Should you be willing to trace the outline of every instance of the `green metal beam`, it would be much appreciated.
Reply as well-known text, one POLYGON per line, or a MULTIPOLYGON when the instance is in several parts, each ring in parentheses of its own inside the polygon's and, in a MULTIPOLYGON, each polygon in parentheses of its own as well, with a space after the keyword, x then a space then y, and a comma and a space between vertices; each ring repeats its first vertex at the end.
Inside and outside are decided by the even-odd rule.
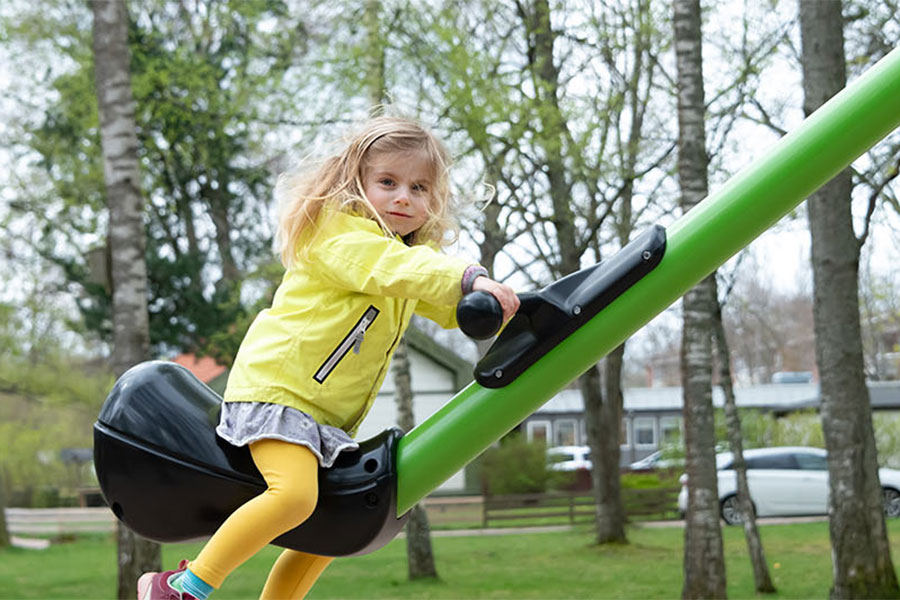
POLYGON ((506 387, 492 390, 472 383, 400 440, 397 451, 398 487, 398 512, 400 516, 589 368, 772 225, 876 143, 900 125, 900 47, 889 54, 774 145, 771 150, 734 176, 721 188, 667 228, 667 250, 660 265, 506 387))

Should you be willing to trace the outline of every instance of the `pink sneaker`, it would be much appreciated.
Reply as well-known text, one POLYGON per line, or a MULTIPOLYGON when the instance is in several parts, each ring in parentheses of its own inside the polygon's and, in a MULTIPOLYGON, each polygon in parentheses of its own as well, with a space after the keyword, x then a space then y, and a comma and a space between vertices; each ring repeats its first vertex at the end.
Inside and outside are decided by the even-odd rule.
POLYGON ((137 596, 138 600, 196 600, 193 596, 187 593, 182 593, 168 585, 168 580, 170 576, 176 573, 187 570, 188 560, 182 560, 177 570, 168 571, 160 573, 155 573, 149 572, 142 575, 139 579, 137 585, 137 596))

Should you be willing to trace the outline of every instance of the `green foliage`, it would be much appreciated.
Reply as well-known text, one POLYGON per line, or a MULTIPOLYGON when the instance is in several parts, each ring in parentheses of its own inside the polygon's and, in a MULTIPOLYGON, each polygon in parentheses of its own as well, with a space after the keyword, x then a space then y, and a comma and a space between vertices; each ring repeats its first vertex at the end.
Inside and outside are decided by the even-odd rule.
POLYGON ((504 438, 499 445, 488 449, 482 456, 481 469, 483 480, 489 493, 497 495, 527 493, 538 493, 563 487, 571 482, 572 474, 551 470, 548 464, 545 444, 540 442, 528 442, 526 438, 520 434, 514 434, 504 438))
MULTIPOLYGON (((801 446, 824 447, 824 439, 819 414, 813 410, 808 410, 793 412, 785 416, 777 418, 771 413, 753 409, 739 409, 744 449, 777 446, 801 446)), ((719 448, 728 449, 728 439, 723 410, 716 409, 716 437, 719 448)))
POLYGON ((270 306, 276 289, 282 278, 284 269, 280 263, 274 261, 263 264, 253 275, 245 280, 245 286, 249 281, 254 283, 263 290, 257 301, 248 307, 236 304, 237 298, 232 298, 235 317, 228 327, 218 326, 201 348, 199 354, 208 355, 216 359, 220 364, 230 367, 240 345, 255 317, 260 311, 270 306))
POLYGON ((900 469, 900 415, 893 413, 873 413, 873 422, 880 467, 900 469))
POLYGON ((0 375, 0 385, 6 391, 14 382, 18 388, 15 394, 0 393, 0 445, 4 450, 0 457, 0 472, 8 501, 29 505, 52 505, 61 492, 71 495, 80 487, 95 484, 89 465, 65 464, 61 458, 60 451, 69 448, 90 448, 92 443, 91 426, 111 383, 111 377, 79 374, 76 366, 36 366, 25 376, 13 382, 7 371, 0 375))
POLYGON ((683 470, 681 469, 662 469, 651 472, 643 473, 622 473, 620 477, 620 484, 622 489, 648 489, 669 488, 679 486, 678 479, 683 470))
MULTIPOLYGON (((131 61, 146 213, 148 275, 150 282, 151 341, 155 348, 203 348, 215 334, 247 319, 242 277, 270 258, 271 233, 264 216, 271 196, 271 176, 265 156, 274 152, 262 142, 270 129, 264 122, 278 122, 289 105, 283 79, 306 35, 281 0, 176 4, 160 1, 133 3, 130 37, 131 61)), ((21 24, 5 23, 7 35, 18 44, 37 44, 43 38, 35 32, 53 30, 51 54, 67 58, 68 69, 48 71, 50 93, 42 115, 22 124, 21 138, 32 167, 44 174, 35 190, 23 186, 13 204, 19 214, 37 220, 42 232, 36 248, 45 259, 61 267, 66 279, 57 286, 70 294, 76 285, 79 307, 89 329, 109 336, 110 295, 103 267, 87 261, 93 248, 104 252, 105 200, 90 39, 90 19, 84 6, 74 3, 22 15, 21 24)), ((266 293, 257 291, 250 302, 266 293)))
POLYGON ((20 300, 16 306, 0 304, 0 450, 0 501, 28 506, 55 505, 66 497, 72 497, 79 486, 93 485, 94 476, 88 464, 64 463, 59 451, 70 448, 90 448, 92 443, 91 426, 105 397, 112 386, 113 378, 104 362, 72 357, 79 349, 71 345, 72 336, 57 326, 64 313, 52 298, 48 298, 46 284, 39 276, 24 269, 17 282, 16 295, 20 300))
POLYGON ((0 449, 0 482, 4 487, 0 494, 12 502, 32 505, 54 503, 61 490, 71 495, 78 487, 91 484, 93 476, 88 465, 66 464, 61 460, 60 451, 66 448, 90 448, 92 443, 91 426, 103 401, 112 385, 114 379, 105 364, 68 358, 63 341, 33 325, 56 317, 54 311, 45 307, 36 307, 31 312, 0 311, 0 337, 10 342, 0 347, 0 449), (24 314, 34 321, 30 330, 21 319, 24 314))
MULTIPOLYGON (((824 448, 825 444, 820 415, 816 410, 797 411, 777 419, 772 413, 755 410, 741 410, 740 415, 745 449, 778 446, 808 446, 824 448)), ((887 413, 877 412, 872 416, 880 467, 900 468, 900 416, 896 413, 887 413)), ((727 438, 722 410, 716 412, 716 429, 721 448, 727 449, 727 438)))

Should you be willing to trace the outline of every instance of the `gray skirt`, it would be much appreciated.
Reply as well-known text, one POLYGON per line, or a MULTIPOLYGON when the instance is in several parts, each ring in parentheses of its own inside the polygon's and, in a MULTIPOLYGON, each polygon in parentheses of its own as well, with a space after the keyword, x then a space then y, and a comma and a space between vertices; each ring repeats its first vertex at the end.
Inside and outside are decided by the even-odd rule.
POLYGON ((276 439, 308 447, 315 454, 322 468, 330 468, 341 451, 358 449, 358 444, 343 430, 332 426, 321 425, 305 413, 293 408, 273 403, 253 402, 223 402, 220 421, 216 429, 218 435, 235 446, 243 446, 262 439, 276 439))

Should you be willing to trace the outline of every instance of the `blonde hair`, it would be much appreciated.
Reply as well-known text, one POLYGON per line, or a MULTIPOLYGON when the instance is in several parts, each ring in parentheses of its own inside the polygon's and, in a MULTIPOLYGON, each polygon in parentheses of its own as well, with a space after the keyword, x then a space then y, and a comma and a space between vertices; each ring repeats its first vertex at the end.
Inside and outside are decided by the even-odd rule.
POLYGON ((389 153, 422 152, 431 167, 426 223, 406 238, 408 244, 429 244, 440 248, 455 239, 458 229, 453 212, 449 170, 451 159, 444 145, 427 129, 412 119, 390 116, 381 116, 370 119, 354 136, 350 137, 343 151, 315 165, 281 175, 276 183, 275 194, 279 207, 276 247, 286 268, 291 268, 299 258, 305 258, 307 245, 314 238, 303 235, 315 225, 324 207, 339 211, 360 213, 378 222, 387 235, 393 235, 365 195, 363 182, 366 167, 373 156, 389 153))

